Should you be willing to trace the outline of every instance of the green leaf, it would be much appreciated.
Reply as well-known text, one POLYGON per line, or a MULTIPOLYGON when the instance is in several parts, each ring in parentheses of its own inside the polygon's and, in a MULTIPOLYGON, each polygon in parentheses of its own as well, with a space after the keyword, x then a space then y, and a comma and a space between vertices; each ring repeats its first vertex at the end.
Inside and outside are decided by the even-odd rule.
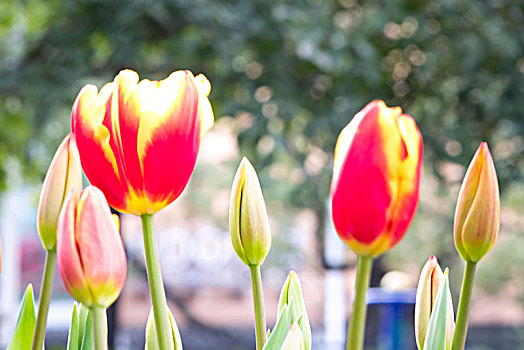
POLYGON ((94 340, 92 318, 92 311, 83 305, 81 305, 80 310, 81 310, 80 314, 81 316, 79 319, 81 323, 79 325, 79 329, 83 329, 82 330, 83 337, 78 339, 81 339, 81 343, 80 350, 94 350, 94 340), (82 312, 82 308, 86 310, 82 312), (84 323, 81 319, 85 319, 84 323))
POLYGON ((282 345, 283 344, 291 325, 291 313, 289 304, 294 304, 291 298, 288 304, 285 304, 280 312, 275 326, 263 349, 264 350, 280 350, 282 345))
POLYGON ((425 340, 424 345, 424 350, 446 350, 446 329, 448 314, 448 306, 450 296, 449 287, 448 269, 446 269, 444 273, 444 279, 439 288, 432 313, 430 318, 425 340))
POLYGON ((79 318, 76 301, 73 307, 71 322, 68 336, 67 349, 68 350, 79 350, 79 318))
MULTIPOLYGON (((88 317, 91 313, 89 308, 80 303, 78 314, 78 326, 79 324, 78 333, 78 348, 81 349, 85 334, 86 334, 86 329, 87 325, 88 317)), ((91 326, 90 328, 87 329, 91 329, 91 326)))
MULTIPOLYGON (((154 320, 153 308, 151 308, 147 323, 146 330, 146 337, 145 350, 159 350, 158 342, 156 332, 156 328, 154 320)), ((182 342, 179 330, 173 315, 168 308, 168 313, 171 326, 172 336, 174 340, 174 350, 183 350, 182 342)))
POLYGON ((304 300, 299 277, 294 271, 290 271, 281 291, 278 307, 278 313, 279 315, 284 305, 289 304, 289 300, 293 299, 295 302, 290 306, 291 320, 291 324, 298 323, 299 326, 304 339, 304 345, 306 350, 310 350, 312 341, 310 324, 304 300))
POLYGON ((8 346, 7 350, 30 350, 32 346, 32 343, 36 320, 34 300, 32 285, 30 283, 25 291, 21 302, 14 333, 8 346))

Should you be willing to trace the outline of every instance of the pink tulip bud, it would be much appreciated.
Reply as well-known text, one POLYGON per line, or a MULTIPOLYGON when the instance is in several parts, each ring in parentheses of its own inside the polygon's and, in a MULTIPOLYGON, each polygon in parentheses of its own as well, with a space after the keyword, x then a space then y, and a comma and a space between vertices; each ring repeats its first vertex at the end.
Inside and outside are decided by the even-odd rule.
POLYGON ((54 156, 45 178, 40 197, 37 219, 38 232, 40 236, 42 244, 46 250, 55 250, 57 238, 57 225, 59 214, 66 196, 72 188, 82 190, 82 170, 78 151, 75 140, 71 132, 65 138, 57 150, 54 156))
MULTIPOLYGON (((435 303, 436 296, 440 286, 444 278, 444 274, 441 269, 435 256, 431 256, 422 269, 417 289, 415 311, 415 333, 417 345, 419 350, 423 350, 423 348, 430 319, 435 303)), ((453 305, 450 296, 448 307, 448 317, 446 331, 446 349, 449 350, 451 347, 454 329, 453 305)))
POLYGON ((76 300, 89 307, 96 305, 106 308, 114 302, 122 290, 126 276, 126 258, 122 241, 106 200, 102 192, 94 186, 89 186, 81 194, 77 191, 73 191, 67 198, 59 218, 57 247, 58 267, 65 287, 76 300))
POLYGON ((456 249, 465 261, 477 262, 492 249, 498 235, 500 215, 500 205, 498 181, 494 164, 487 143, 482 142, 476 152, 467 171, 460 190, 455 213, 454 230, 454 237, 456 249))

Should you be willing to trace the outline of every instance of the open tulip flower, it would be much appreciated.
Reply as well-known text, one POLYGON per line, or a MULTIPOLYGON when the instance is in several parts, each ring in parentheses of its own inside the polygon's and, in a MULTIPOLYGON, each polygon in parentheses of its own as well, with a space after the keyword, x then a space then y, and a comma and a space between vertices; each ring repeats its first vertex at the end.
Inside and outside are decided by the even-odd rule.
POLYGON ((374 257, 381 254, 399 242, 404 235, 415 213, 418 202, 423 150, 421 134, 412 116, 403 114, 400 107, 388 108, 383 101, 373 101, 357 114, 341 133, 336 145, 331 193, 333 218, 336 230, 343 241, 351 247, 357 254, 374 257))
POLYGON ((106 308, 112 304, 121 292, 126 278, 126 258, 122 241, 119 232, 117 222, 112 215, 102 192, 94 186, 89 186, 81 194, 77 191, 72 192, 67 198, 59 219, 57 248, 58 260, 58 268, 66 289, 76 300, 89 307, 94 305, 106 308))
POLYGON ((184 190, 193 171, 202 137, 213 124, 213 113, 207 97, 210 91, 210 82, 202 75, 195 77, 188 71, 176 71, 163 81, 139 80, 138 74, 130 70, 124 70, 117 75, 112 83, 107 84, 98 92, 95 86, 87 85, 81 90, 74 104, 72 112, 72 129, 76 138, 83 168, 90 182, 101 189, 110 205, 120 211, 138 215, 155 213, 174 201, 184 190))
POLYGON ((333 175, 331 186, 332 215, 335 228, 340 238, 356 252, 358 256, 354 303, 348 330, 347 349, 355 350, 362 349, 363 345, 366 314, 365 297, 370 278, 373 258, 387 251, 400 241, 406 232, 417 208, 421 175, 423 147, 421 134, 412 116, 403 114, 400 107, 388 108, 383 101, 373 101, 360 111, 342 131, 337 141, 334 158, 333 175))

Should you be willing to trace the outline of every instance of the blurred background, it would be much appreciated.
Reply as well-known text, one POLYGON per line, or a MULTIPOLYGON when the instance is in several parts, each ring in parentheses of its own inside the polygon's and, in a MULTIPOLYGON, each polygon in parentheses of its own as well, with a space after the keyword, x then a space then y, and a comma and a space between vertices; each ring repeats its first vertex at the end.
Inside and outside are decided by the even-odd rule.
MULTIPOLYGON (((27 283, 33 283, 38 295, 44 254, 36 232, 36 207, 43 178, 58 144, 70 130, 70 110, 77 93, 87 82, 101 87, 125 67, 138 71, 142 78, 162 79, 178 68, 205 74, 212 84, 210 98, 217 122, 206 136, 192 180, 181 198, 154 217, 170 304, 187 349, 255 349, 249 272, 232 251, 227 225, 230 188, 239 161, 245 154, 257 169, 271 219, 274 245, 262 269, 269 328, 274 325, 279 291, 290 268, 299 272, 313 329, 314 349, 342 349, 357 259, 334 235, 327 207, 334 146, 340 130, 372 99, 384 99, 389 106, 398 105, 415 118, 424 137, 424 175, 418 213, 403 242, 375 262, 372 286, 396 291, 397 299, 377 300, 370 308, 365 349, 415 349, 412 325, 413 292, 423 263, 434 253, 443 267, 449 267, 453 297, 456 305, 464 266, 453 247, 452 224, 458 190, 466 168, 481 140, 489 142, 499 177, 502 202, 501 231, 494 249, 478 266, 467 349, 515 349, 524 347, 524 175, 524 2, 509 0, 416 0, 374 1, 340 0, 274 1, 270 0, 186 1, 113 0, 4 0, 0 2, 0 234, 3 242, 4 264, 0 282, 0 347, 6 346, 14 326, 19 299, 27 283), (383 321, 396 314, 396 322, 383 321)), ((112 341, 115 349, 143 349, 143 333, 150 305, 143 259, 141 231, 138 218, 124 215, 122 229, 130 266, 126 286, 113 312, 116 329, 112 341)), ((46 348, 63 350, 73 303, 56 275, 46 348)))

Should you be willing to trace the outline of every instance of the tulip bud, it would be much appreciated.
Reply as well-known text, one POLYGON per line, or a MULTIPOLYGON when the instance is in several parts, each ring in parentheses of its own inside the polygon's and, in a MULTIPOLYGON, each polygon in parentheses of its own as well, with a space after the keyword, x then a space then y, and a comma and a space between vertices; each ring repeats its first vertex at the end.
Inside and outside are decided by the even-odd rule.
MULTIPOLYGON (((435 256, 431 256, 424 266, 421 273, 417 289, 415 309, 415 333, 417 345, 419 350, 423 350, 426 335, 431 315, 434 309, 437 293, 444 279, 444 274, 441 269, 435 256)), ((446 349, 449 350, 451 347, 454 329, 454 319, 453 306, 450 293, 448 288, 449 299, 447 315, 446 338, 446 349)))
POLYGON ((72 188, 82 190, 82 170, 78 151, 75 140, 71 132, 65 138, 57 150, 54 156, 45 178, 40 196, 37 219, 38 232, 42 243, 46 250, 55 250, 57 237, 57 225, 59 214, 66 196, 72 188))
POLYGON ((455 214, 454 229, 454 238, 457 251, 465 261, 477 262, 492 249, 498 234, 500 213, 500 205, 498 181, 494 164, 487 143, 482 142, 476 152, 468 168, 459 193, 455 214))
POLYGON ((99 189, 93 186, 89 186, 81 193, 74 191, 68 195, 60 215, 58 225, 57 246, 58 268, 65 286, 68 291, 76 300, 89 307, 94 305, 106 308, 111 305, 121 292, 126 278, 126 259, 123 244, 105 197, 99 189))
POLYGON ((271 236, 269 222, 265 204, 261 188, 255 170, 248 160, 244 157, 241 162, 234 178, 231 195, 229 217, 229 224, 232 243, 235 251, 241 260, 248 266, 257 266, 262 264, 268 254, 271 244, 271 236))
POLYGON ((299 276, 293 271, 290 272, 282 288, 279 300, 277 315, 280 315, 283 309, 287 304, 290 308, 291 318, 291 323, 297 323, 302 331, 300 333, 303 338, 303 342, 305 349, 311 349, 311 329, 304 301, 299 276))
POLYGON ((303 335, 301 329, 297 323, 294 323, 291 327, 282 345, 281 350, 302 350, 306 349, 303 339, 303 335))
POLYGON ((335 149, 331 190, 332 217, 335 228, 341 239, 360 256, 376 257, 395 246, 405 235, 417 209, 422 169, 423 142, 421 134, 413 118, 403 113, 400 107, 387 107, 383 101, 373 101, 353 117, 350 123, 340 133, 335 149))

